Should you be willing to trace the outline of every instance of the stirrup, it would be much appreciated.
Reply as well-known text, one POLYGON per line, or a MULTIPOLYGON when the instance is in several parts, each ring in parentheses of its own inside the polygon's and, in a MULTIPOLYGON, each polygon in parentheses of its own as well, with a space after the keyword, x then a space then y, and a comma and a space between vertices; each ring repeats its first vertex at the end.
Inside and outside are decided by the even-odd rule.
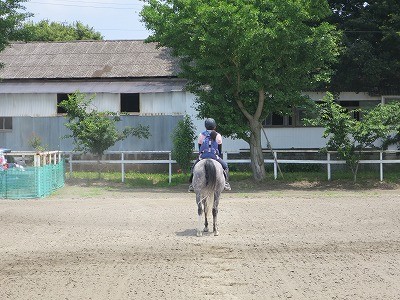
POLYGON ((230 191, 231 190, 231 186, 230 186, 229 182, 226 181, 224 186, 224 190, 226 191, 230 191))
POLYGON ((194 189, 192 184, 190 184, 188 190, 188 192, 194 192, 194 189))

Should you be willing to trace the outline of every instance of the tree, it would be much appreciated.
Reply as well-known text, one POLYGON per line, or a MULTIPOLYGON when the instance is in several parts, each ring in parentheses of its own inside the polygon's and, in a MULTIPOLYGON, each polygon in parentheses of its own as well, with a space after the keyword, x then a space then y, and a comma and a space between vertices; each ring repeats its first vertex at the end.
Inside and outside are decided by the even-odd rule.
POLYGON ((19 30, 14 33, 13 38, 14 40, 25 41, 62 41, 85 40, 102 40, 103 38, 100 32, 95 31, 93 28, 78 21, 71 24, 60 23, 56 22, 51 22, 48 20, 42 20, 37 23, 29 22, 24 24, 19 30))
POLYGON ((400 90, 400 1, 396 0, 371 0, 367 1, 359 0, 329 0, 330 5, 334 13, 328 20, 344 33, 342 42, 343 46, 341 55, 337 65, 335 66, 336 72, 332 79, 330 90, 339 91, 364 91, 374 93, 385 93, 400 90))
POLYGON ((91 106, 93 97, 87 99, 86 95, 78 91, 68 96, 67 100, 62 101, 59 106, 66 110, 68 122, 64 125, 71 130, 71 134, 65 136, 65 138, 73 138, 75 147, 74 150, 77 151, 89 152, 97 156, 99 166, 100 160, 105 151, 119 141, 123 140, 131 135, 141 138, 148 138, 150 135, 148 126, 144 126, 140 125, 136 128, 128 127, 124 128, 121 133, 116 127, 116 123, 120 121, 119 115, 113 112, 105 111, 98 111, 91 106))
POLYGON ((28 13, 20 12, 25 10, 25 7, 20 4, 27 1, 25 0, 5 0, 0 2, 0 51, 4 50, 10 40, 10 38, 18 28, 24 20, 31 15, 28 13))
POLYGON ((363 117, 361 121, 354 119, 349 111, 335 102, 332 93, 327 93, 322 103, 316 105, 317 109, 316 118, 305 120, 309 125, 325 127, 323 137, 328 139, 327 146, 322 150, 338 151, 339 157, 345 160, 347 165, 349 166, 353 174, 354 182, 356 182, 359 164, 363 150, 367 148, 383 147, 391 139, 393 135, 399 132, 400 126, 400 102, 398 102, 382 105, 381 104, 368 111, 363 111, 360 109, 356 110, 362 113, 363 117), (375 145, 379 142, 381 142, 380 146, 375 145))
POLYGON ((175 159, 182 170, 185 174, 190 170, 192 163, 191 163, 193 155, 194 146, 194 142, 196 137, 194 124, 187 114, 183 119, 179 121, 171 136, 173 141, 172 158, 175 159))
POLYGON ((306 100, 301 95, 301 91, 329 78, 330 74, 329 64, 333 62, 338 52, 336 44, 338 38, 332 25, 319 21, 330 13, 326 0, 288 0, 284 1, 260 0, 249 1, 245 0, 228 1, 212 0, 148 0, 140 14, 148 29, 154 32, 148 40, 171 48, 173 55, 179 57, 182 71, 180 75, 188 80, 187 89, 197 96, 198 117, 213 117, 218 122, 218 130, 224 135, 243 139, 249 143, 253 176, 258 181, 265 179, 265 171, 261 140, 262 121, 272 112, 287 113, 292 107, 306 100))

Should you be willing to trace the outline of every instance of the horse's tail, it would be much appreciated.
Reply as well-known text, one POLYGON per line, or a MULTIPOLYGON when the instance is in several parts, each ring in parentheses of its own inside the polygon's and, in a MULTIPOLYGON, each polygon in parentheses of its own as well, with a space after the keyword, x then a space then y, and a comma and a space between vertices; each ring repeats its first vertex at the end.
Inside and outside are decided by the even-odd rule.
POLYGON ((205 208, 207 215, 210 215, 214 200, 214 193, 216 188, 217 182, 217 173, 216 168, 212 160, 211 159, 207 159, 204 164, 205 172, 206 186, 204 192, 204 194, 206 198, 205 204, 205 208))
POLYGON ((215 190, 217 182, 217 175, 216 168, 212 160, 208 159, 207 159, 204 166, 205 168, 205 172, 206 186, 207 190, 212 191, 212 192, 215 190))

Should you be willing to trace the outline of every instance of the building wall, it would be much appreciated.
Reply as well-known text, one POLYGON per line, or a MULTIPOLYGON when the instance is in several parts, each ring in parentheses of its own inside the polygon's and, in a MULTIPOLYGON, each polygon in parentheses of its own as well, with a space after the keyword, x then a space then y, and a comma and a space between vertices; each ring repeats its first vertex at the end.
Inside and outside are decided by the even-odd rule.
POLYGON ((56 94, 0 94, 0 116, 31 116, 35 117, 40 116, 52 116, 56 114, 57 110, 57 98, 56 94))
MULTIPOLYGON (((57 93, 0 93, 0 116, 13 116, 13 129, 9 131, 0 131, 0 147, 5 147, 17 150, 30 150, 29 141, 34 134, 40 136, 44 145, 48 145, 48 149, 73 150, 72 141, 59 138, 67 134, 64 124, 65 118, 57 114, 57 93)), ((195 109, 195 96, 187 92, 172 89, 162 92, 148 92, 140 93, 140 113, 136 115, 123 116, 120 126, 134 126, 138 124, 149 125, 152 136, 149 140, 140 140, 132 138, 117 144, 111 150, 171 150, 172 146, 170 136, 178 121, 186 114, 191 117, 198 133, 204 130, 204 121, 196 118, 197 113, 195 109)), ((293 148, 314 149, 324 147, 327 141, 322 138, 323 128, 307 127, 284 127, 265 127, 265 132, 273 148, 278 149, 289 149, 293 148)), ((99 110, 120 112, 120 94, 115 92, 97 92, 92 104, 99 110)), ((340 101, 360 101, 360 107, 368 107, 381 102, 383 98, 379 96, 372 97, 365 93, 342 93, 338 96, 340 101)), ((249 145, 243 140, 235 140, 228 138, 224 138, 223 150, 231 152, 249 149, 249 145)), ((325 93, 308 93, 313 100, 321 100, 325 93)), ((267 147, 267 140, 262 132, 262 147, 267 147)))
MULTIPOLYGON (((0 116, 23 116, 38 117, 57 116, 57 93, 42 93, 38 94, 34 93, 20 94, 16 93, 0 94, 0 116)), ((185 115, 185 109, 186 97, 190 94, 180 91, 172 91, 174 92, 156 93, 146 93, 140 94, 140 115, 146 116, 159 115, 185 115)), ((92 105, 96 110, 118 112, 120 111, 120 93, 89 93, 87 97, 93 97, 92 105)), ((189 100, 191 99, 189 95, 189 100)))
MULTIPOLYGON (((61 116, 57 117, 13 117, 13 131, 0 132, 0 147, 8 148, 17 151, 29 151, 33 150, 29 143, 34 136, 40 138, 42 146, 49 150, 71 151, 74 147, 72 139, 63 139, 62 137, 70 133, 65 126, 66 119, 61 116)), ((150 139, 139 139, 135 137, 129 137, 125 140, 120 142, 108 150, 123 151, 171 151, 172 145, 170 135, 173 130, 182 116, 122 116, 118 126, 121 130, 127 126, 135 127, 140 124, 148 126, 151 134, 150 139)))

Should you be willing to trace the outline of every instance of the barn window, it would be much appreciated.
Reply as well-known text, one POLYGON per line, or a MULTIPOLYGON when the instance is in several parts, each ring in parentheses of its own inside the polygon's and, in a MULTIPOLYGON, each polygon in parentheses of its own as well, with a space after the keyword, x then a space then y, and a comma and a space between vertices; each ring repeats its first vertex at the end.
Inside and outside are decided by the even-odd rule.
POLYGON ((68 100, 68 95, 70 94, 63 94, 59 93, 61 94, 57 94, 57 114, 66 114, 66 110, 65 109, 60 107, 59 105, 62 101, 67 100, 68 100))
POLYGON ((11 130, 12 128, 12 117, 0 117, 0 130, 11 130))
POLYGON ((360 121, 362 117, 360 111, 356 111, 361 108, 360 107, 359 101, 340 101, 339 103, 340 105, 348 110, 353 118, 358 121, 360 121))
POLYGON ((140 100, 139 93, 122 93, 124 94, 120 94, 120 112, 123 113, 139 113, 140 111, 140 100))
POLYGON ((275 113, 271 113, 262 123, 264 127, 273 127, 278 126, 283 127, 292 126, 292 121, 293 119, 291 115, 282 115, 275 113))

